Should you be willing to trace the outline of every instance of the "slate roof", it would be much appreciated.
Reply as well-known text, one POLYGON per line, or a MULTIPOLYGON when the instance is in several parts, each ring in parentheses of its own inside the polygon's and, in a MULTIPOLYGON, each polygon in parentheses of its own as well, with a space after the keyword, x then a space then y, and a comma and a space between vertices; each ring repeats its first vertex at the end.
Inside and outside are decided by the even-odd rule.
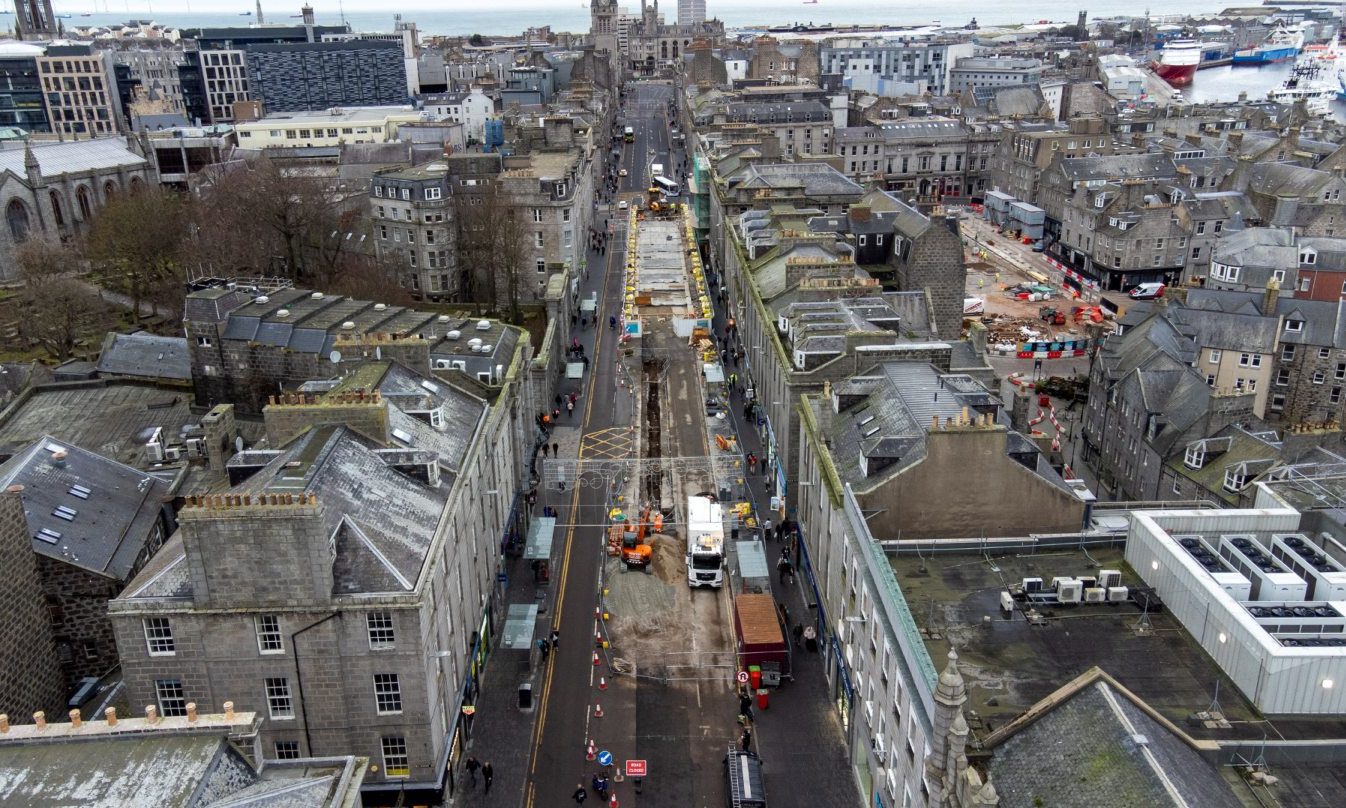
POLYGON ((33 549, 38 553, 120 581, 129 577, 152 538, 170 489, 169 483, 58 439, 46 436, 0 466, 0 490, 11 485, 23 485, 21 497, 33 549), (67 453, 63 461, 54 457, 58 451, 67 453))
POLYGON ((110 333, 106 339, 96 367, 99 373, 139 378, 191 381, 191 363, 185 338, 158 336, 141 330, 131 334, 120 334, 110 333))
MULTIPOLYGON (((1282 327, 1279 338, 1282 343, 1327 347, 1346 348, 1346 301, 1319 301, 1279 296, 1274 314, 1289 320, 1300 320, 1304 324, 1300 330, 1294 331, 1282 327)), ((1200 308, 1223 312, 1260 313, 1265 295, 1260 292, 1244 292, 1194 288, 1188 291, 1186 305, 1190 308, 1200 308)))
POLYGON ((337 557, 334 562, 335 594, 412 590, 418 578, 439 519, 447 501, 447 486, 432 487, 391 468, 376 452, 380 447, 344 426, 323 426, 311 429, 286 447, 285 451, 262 470, 232 489, 230 493, 257 494, 268 492, 315 494, 324 507, 325 530, 337 535, 337 557), (299 467, 286 467, 297 459, 299 467))
POLYGON ((1237 505, 1239 498, 1238 493, 1229 491, 1224 488, 1226 470, 1243 465, 1252 471, 1247 476, 1249 483, 1259 474, 1272 466, 1281 456, 1281 444, 1273 442, 1263 433, 1255 434, 1236 424, 1226 427, 1204 441, 1207 445, 1205 461, 1200 469, 1193 469, 1186 465, 1185 459, 1186 449, 1180 454, 1175 452, 1166 464, 1178 475, 1191 480, 1209 492, 1220 497, 1231 506, 1237 505))
POLYGON ((141 382, 97 382, 47 386, 36 389, 25 401, 15 403, 0 427, 0 451, 16 452, 49 434, 61 440, 129 465, 139 465, 144 459, 144 444, 155 427, 162 427, 166 435, 177 436, 183 426, 200 421, 190 411, 190 394, 141 382))
POLYGON ((1319 199, 1323 188, 1336 179, 1332 173, 1287 163, 1257 163, 1248 168, 1246 174, 1247 188, 1260 194, 1278 197, 1319 199))
MULTIPOLYGON (((129 149, 126 137, 119 136, 64 142, 32 143, 31 149, 38 162, 42 177, 54 178, 60 175, 121 168, 134 169, 147 167, 147 161, 129 149)), ((25 159, 25 148, 5 148, 0 150, 0 172, 9 171, 18 177, 26 180, 25 159)))
POLYGON ((1218 772, 1193 746, 1136 704, 1116 684, 1097 678, 998 744, 986 766, 1004 805, 1034 805, 1038 799, 1047 804, 1140 806, 1170 806, 1188 808, 1224 808, 1241 803, 1218 772))
POLYGON ((339 805, 348 796, 343 773, 354 763, 352 758, 333 758, 306 762, 301 766, 269 763, 260 773, 233 748, 224 731, 209 733, 197 730, 189 733, 147 732, 70 739, 56 735, 50 739, 0 743, 0 802, 11 808, 49 808, 53 806, 79 806, 83 808, 137 808, 157 806, 183 806, 189 808, 315 808, 339 805))
POLYGON ((823 163, 790 163, 786 164, 750 164, 729 181, 739 188, 758 188, 765 189, 802 187, 804 193, 811 196, 829 196, 852 195, 858 199, 863 193, 862 187, 831 166, 823 163))
POLYGON ((1176 167, 1171 155, 1147 153, 1141 154, 1102 156, 1097 157, 1068 158, 1060 160, 1060 170, 1071 183, 1100 180, 1113 181, 1132 178, 1151 179, 1157 178, 1172 179, 1177 177, 1176 167))

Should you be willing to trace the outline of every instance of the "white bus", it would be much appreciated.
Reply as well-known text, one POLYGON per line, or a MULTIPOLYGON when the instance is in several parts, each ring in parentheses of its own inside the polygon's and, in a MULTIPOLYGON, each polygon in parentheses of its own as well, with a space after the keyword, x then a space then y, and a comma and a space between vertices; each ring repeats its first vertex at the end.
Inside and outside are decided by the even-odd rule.
POLYGON ((652 181, 652 185, 659 188, 665 198, 678 196, 680 193, 680 185, 676 182, 664 176, 655 176, 652 181))

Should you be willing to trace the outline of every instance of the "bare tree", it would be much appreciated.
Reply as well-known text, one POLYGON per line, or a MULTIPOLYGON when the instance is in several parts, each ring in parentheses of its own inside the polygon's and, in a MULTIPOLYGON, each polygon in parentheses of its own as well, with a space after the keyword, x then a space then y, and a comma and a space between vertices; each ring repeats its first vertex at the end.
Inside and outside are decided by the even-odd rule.
POLYGON ((19 336, 32 344, 40 345, 55 360, 64 361, 70 358, 83 338, 101 333, 110 325, 110 308, 93 290, 69 273, 79 260, 74 250, 60 243, 31 238, 16 247, 15 256, 24 285, 19 292, 19 301, 25 314, 19 323, 19 336))
POLYGON ((138 315, 142 301, 149 300, 156 304, 178 310, 181 306, 181 291, 185 273, 181 260, 181 248, 189 232, 186 200, 176 192, 160 186, 114 197, 97 213, 85 241, 85 254, 101 281, 111 288, 123 291, 131 298, 134 312, 138 315))
POLYGON ((485 309, 497 314, 506 313, 513 323, 521 320, 520 302, 523 265, 528 259, 525 241, 526 235, 518 208, 499 182, 488 182, 480 192, 459 194, 455 197, 457 279, 459 302, 475 304, 478 313, 485 309))

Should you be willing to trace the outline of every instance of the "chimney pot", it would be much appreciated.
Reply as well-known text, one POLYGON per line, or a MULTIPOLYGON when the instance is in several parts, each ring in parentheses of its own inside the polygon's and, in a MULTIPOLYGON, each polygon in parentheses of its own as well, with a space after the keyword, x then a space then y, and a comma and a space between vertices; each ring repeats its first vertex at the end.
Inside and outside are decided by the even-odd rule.
POLYGON ((115 707, 108 707, 104 712, 105 718, 108 726, 113 727, 117 726, 118 719, 116 709, 115 707))
POLYGON ((70 722, 74 728, 80 728, 82 725, 82 719, 81 712, 78 708, 69 710, 70 722))
POLYGON ((46 728, 47 723, 44 711, 38 711, 33 714, 34 721, 37 729, 42 730, 46 728))
POLYGON ((195 702, 189 702, 186 706, 187 718, 188 722, 192 723, 196 722, 198 717, 197 706, 195 702))
POLYGON ((145 705, 145 715, 148 723, 153 724, 157 722, 158 718, 158 711, 156 705, 145 705))
POLYGON ((7 733, 10 727, 9 718, 8 714, 0 714, 0 734, 7 733))
POLYGON ((226 701, 223 705, 225 718, 228 720, 233 721, 235 718, 234 703, 231 701, 226 701))
POLYGON ((931 431, 939 431, 939 417, 933 414, 931 424, 931 431))

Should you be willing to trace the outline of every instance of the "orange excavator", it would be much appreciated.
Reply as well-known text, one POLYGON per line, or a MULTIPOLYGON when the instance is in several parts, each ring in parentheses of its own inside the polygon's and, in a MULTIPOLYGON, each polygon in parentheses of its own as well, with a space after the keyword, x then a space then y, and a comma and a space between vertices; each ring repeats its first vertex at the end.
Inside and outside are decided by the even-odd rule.
POLYGON ((628 569, 642 568, 648 570, 652 558, 653 548, 647 541, 647 532, 659 532, 662 528, 662 514, 656 513, 654 525, 650 523, 651 507, 647 506, 642 510, 636 525, 631 526, 634 530, 627 530, 623 533, 622 548, 622 559, 628 569))

